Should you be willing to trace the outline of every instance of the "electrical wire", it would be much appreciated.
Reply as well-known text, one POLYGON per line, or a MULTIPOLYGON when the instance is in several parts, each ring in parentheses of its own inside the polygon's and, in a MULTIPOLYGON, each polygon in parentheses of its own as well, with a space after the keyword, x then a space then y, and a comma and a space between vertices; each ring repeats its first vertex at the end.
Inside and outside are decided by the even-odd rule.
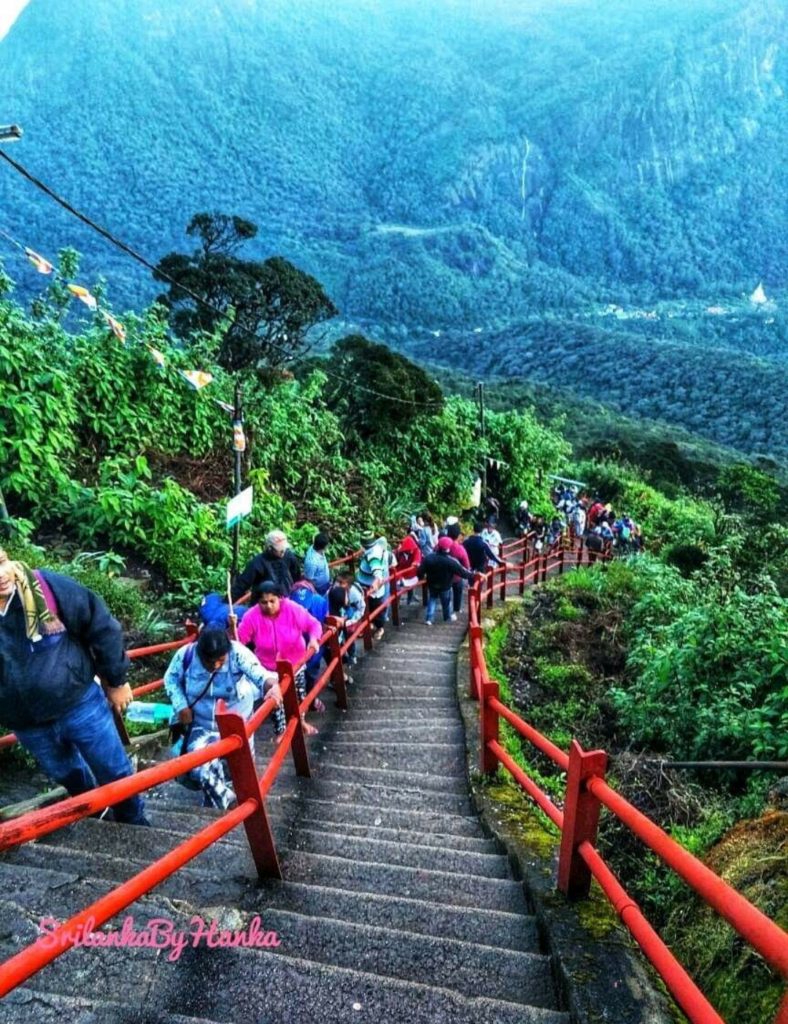
MULTIPOLYGON (((0 157, 27 180, 73 216, 114 246, 139 263, 163 280, 171 284, 194 301, 217 316, 224 317, 226 313, 164 272, 160 270, 132 247, 115 236, 112 232, 98 224, 38 178, 23 165, 9 156, 1 147, 0 157)), ((389 395, 345 377, 333 370, 323 369, 322 372, 348 386, 379 398, 420 409, 439 409, 443 404, 437 402, 424 404, 395 395, 389 395)), ((289 358, 293 358, 284 347, 272 342, 268 346, 289 358)), ((25 247, 6 233, 1 233, 24 251, 25 247)), ((257 338, 254 333, 241 326, 240 330, 250 338, 257 338)))

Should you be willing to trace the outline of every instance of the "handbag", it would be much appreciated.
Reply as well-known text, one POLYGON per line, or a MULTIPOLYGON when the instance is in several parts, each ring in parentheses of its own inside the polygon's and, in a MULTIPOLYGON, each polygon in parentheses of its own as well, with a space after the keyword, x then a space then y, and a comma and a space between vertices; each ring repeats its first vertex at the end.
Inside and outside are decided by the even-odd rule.
MULTIPOLYGON (((194 721, 187 724, 182 723, 177 717, 170 722, 168 737, 172 750, 173 756, 179 756, 186 752, 194 721), (175 749, 180 741, 180 751, 175 749)), ((186 689, 186 675, 193 661, 196 644, 191 644, 185 652, 182 665, 184 694, 186 689)), ((203 698, 210 688, 217 673, 213 672, 209 677, 208 681, 202 691, 187 707, 192 711, 196 705, 203 698)))

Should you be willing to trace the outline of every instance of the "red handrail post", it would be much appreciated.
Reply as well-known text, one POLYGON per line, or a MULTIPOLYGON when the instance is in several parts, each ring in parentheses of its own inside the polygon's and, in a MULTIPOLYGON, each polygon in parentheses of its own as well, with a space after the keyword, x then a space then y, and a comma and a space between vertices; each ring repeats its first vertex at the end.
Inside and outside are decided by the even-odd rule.
POLYGON ((260 791, 260 786, 252 750, 246 735, 245 722, 240 715, 227 711, 224 701, 219 701, 216 720, 221 739, 238 735, 243 741, 242 746, 226 755, 238 806, 250 799, 257 801, 258 808, 243 822, 259 878, 282 878, 270 823, 260 791))
POLYGON ((788 1024, 788 992, 784 997, 775 1019, 774 1024, 788 1024))
POLYGON ((336 694, 336 705, 342 710, 348 710, 347 691, 344 668, 342 663, 341 646, 339 639, 342 620, 334 616, 328 616, 325 621, 327 626, 331 628, 332 632, 327 642, 331 660, 337 659, 331 676, 333 687, 336 694))
POLYGON ((506 598, 507 572, 505 566, 499 568, 499 572, 501 577, 500 590, 500 600, 505 602, 506 598))
POLYGON ((471 699, 478 699, 475 684, 475 672, 478 667, 476 652, 477 649, 475 641, 482 643, 483 631, 481 625, 471 625, 469 629, 470 678, 470 682, 469 695, 471 699))
POLYGON ((547 578, 548 570, 548 552, 546 549, 542 555, 541 574, 541 582, 546 582, 547 578))
POLYGON ((485 579, 487 587, 487 608, 493 608, 494 590, 494 580, 495 578, 494 569, 489 569, 485 579))
POLYGON ((373 649, 372 624, 370 617, 370 602, 369 591, 365 591, 365 612, 363 638, 363 643, 365 651, 369 651, 373 649))
POLYGON ((482 773, 489 776, 497 772, 498 760, 496 756, 490 749, 489 743, 499 743, 499 715, 492 707, 490 701, 499 699, 499 683, 484 680, 481 687, 480 720, 480 769, 482 773))
POLYGON ((562 547, 559 554, 559 564, 558 568, 559 572, 559 575, 562 575, 564 571, 565 549, 562 547))
POLYGON ((595 846, 601 806, 599 802, 586 788, 587 780, 595 776, 604 778, 607 766, 607 754, 603 751, 584 752, 577 740, 573 740, 570 748, 565 797, 564 816, 558 867, 558 887, 571 901, 588 897, 592 876, 590 870, 579 853, 579 848, 585 841, 595 846))
POLYGON ((527 560, 528 540, 527 534, 523 541, 522 556, 519 573, 519 592, 520 596, 523 596, 525 592, 525 571, 527 560))
POLYGON ((295 674, 292 662, 280 658, 277 662, 277 671, 282 692, 285 714, 288 722, 295 716, 297 723, 291 746, 296 773, 300 776, 311 777, 307 746, 301 716, 298 698, 295 687, 295 674))
POLYGON ((400 628, 400 597, 399 580, 395 575, 390 578, 390 588, 392 600, 390 606, 391 610, 392 622, 396 630, 400 628))

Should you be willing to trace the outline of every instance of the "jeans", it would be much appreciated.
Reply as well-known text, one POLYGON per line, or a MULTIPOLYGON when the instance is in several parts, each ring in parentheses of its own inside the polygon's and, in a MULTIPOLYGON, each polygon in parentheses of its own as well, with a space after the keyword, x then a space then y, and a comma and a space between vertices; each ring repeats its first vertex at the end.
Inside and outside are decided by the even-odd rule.
POLYGON ((432 623, 435 613, 439 600, 442 608, 443 616, 444 621, 449 621, 452 613, 452 590, 450 586, 449 588, 436 594, 432 592, 429 593, 427 601, 425 621, 432 623))
POLYGON ((456 615, 462 610, 463 593, 465 586, 465 581, 461 579, 457 582, 452 583, 453 606, 453 610, 456 615))
MULTIPOLYGON (((111 711, 102 689, 97 685, 91 685, 83 698, 53 723, 14 730, 18 739, 37 760, 45 773, 67 789, 71 796, 77 796, 94 788, 133 774, 132 766, 120 740, 111 711)), ((114 806, 115 821, 133 824, 147 824, 142 797, 135 796, 114 806)))

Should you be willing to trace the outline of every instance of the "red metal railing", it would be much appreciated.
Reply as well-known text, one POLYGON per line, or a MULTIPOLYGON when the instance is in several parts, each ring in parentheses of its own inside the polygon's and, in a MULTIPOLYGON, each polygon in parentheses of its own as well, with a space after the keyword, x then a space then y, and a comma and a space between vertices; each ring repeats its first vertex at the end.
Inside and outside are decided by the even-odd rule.
MULTIPOLYGON (((359 637, 372 646, 372 623, 390 607, 395 626, 399 625, 399 592, 397 584, 403 573, 394 573, 386 580, 391 592, 348 631, 338 619, 331 619, 320 641, 329 648, 329 662, 304 700, 298 704, 294 682, 296 674, 307 660, 306 653, 296 665, 284 660, 276 664, 287 722, 283 736, 259 778, 250 741, 274 710, 275 702, 268 698, 248 721, 228 710, 220 700, 216 717, 220 739, 202 749, 176 757, 128 777, 30 813, 0 825, 0 852, 39 838, 175 778, 217 758, 226 757, 238 805, 106 895, 0 965, 0 999, 73 946, 87 921, 96 929, 129 906, 229 832, 243 823, 259 877, 282 877, 265 801, 288 754, 292 755, 297 775, 307 777, 311 774, 302 718, 328 683, 335 685, 338 706, 348 707, 342 656, 359 637), (347 634, 344 643, 339 642, 343 629, 347 634)), ((177 649, 193 639, 193 630, 184 639, 128 652, 135 658, 177 649)), ((163 684, 160 679, 134 690, 139 695, 163 684)))
MULTIPOLYGON (((505 545, 504 554, 508 562, 519 552, 521 565, 493 569, 469 590, 470 697, 479 701, 480 741, 480 766, 483 773, 492 775, 501 764, 561 832, 557 887, 572 900, 587 896, 594 877, 629 931, 692 1024, 726 1024, 633 901, 595 847, 601 808, 611 812, 748 942, 774 970, 788 979, 788 934, 604 782, 608 755, 603 751, 586 751, 574 740, 567 754, 499 701, 498 685, 490 680, 484 655, 480 612, 483 600, 491 608, 495 593, 504 600, 507 586, 517 585, 521 594, 525 585, 545 580, 549 575, 584 562, 583 540, 536 555, 532 552, 530 538, 505 545), (560 809, 499 744, 500 719, 507 721, 516 731, 567 775, 563 809, 560 809)), ((788 998, 786 994, 774 1024, 788 1024, 788 998)), ((609 558, 609 553, 599 555, 585 550, 585 561, 609 558)))

